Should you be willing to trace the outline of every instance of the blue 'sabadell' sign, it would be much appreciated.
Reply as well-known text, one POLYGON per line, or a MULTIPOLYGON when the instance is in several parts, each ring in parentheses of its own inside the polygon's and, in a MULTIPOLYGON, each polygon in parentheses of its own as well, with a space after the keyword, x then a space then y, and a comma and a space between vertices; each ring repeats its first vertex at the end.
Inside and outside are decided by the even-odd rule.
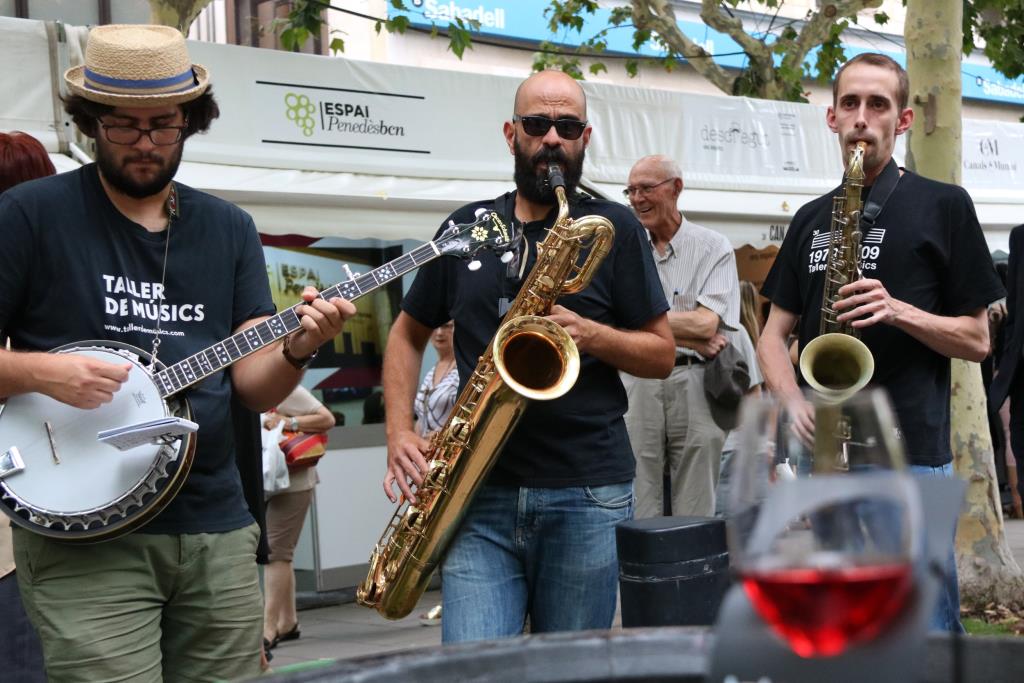
MULTIPOLYGON (((538 44, 542 39, 570 46, 582 43, 581 34, 571 30, 558 35, 550 32, 544 12, 550 0, 406 0, 411 12, 401 12, 388 5, 389 18, 405 14, 413 25, 428 27, 435 23, 442 28, 456 17, 480 22, 479 34, 538 44)), ((990 66, 964 63, 962 97, 1019 104, 1024 104, 1024 78, 1007 79, 990 66)), ((728 68, 741 68, 746 60, 739 45, 728 36, 713 30, 701 22, 679 21, 678 25, 683 32, 713 55, 717 63, 728 68)), ((622 54, 634 54, 631 27, 613 28, 607 36, 608 50, 622 54)), ((588 37, 608 26, 610 10, 602 8, 593 15, 586 15, 582 38, 588 37)), ((645 56, 656 57, 665 54, 654 43, 642 45, 639 53, 645 56)), ((905 66, 905 54, 879 50, 905 66)), ((843 46, 848 58, 867 49, 850 46, 843 46)), ((807 59, 813 60, 815 56, 813 51, 807 59)))

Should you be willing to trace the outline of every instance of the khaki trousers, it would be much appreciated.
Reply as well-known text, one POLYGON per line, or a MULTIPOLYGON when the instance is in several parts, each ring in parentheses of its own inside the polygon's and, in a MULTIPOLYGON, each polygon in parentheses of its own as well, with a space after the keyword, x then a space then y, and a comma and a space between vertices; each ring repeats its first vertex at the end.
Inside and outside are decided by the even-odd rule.
POLYGON ((713 516, 715 508, 715 495, 725 434, 715 423, 708 408, 703 385, 704 365, 677 366, 665 380, 642 379, 622 374, 629 402, 625 422, 637 464, 635 487, 637 500, 635 518, 657 517, 663 514, 663 475, 667 463, 671 484, 671 510, 673 515, 696 516, 713 516))
POLYGON ((258 676, 262 631, 262 603, 255 554, 260 531, 255 524, 225 533, 170 535, 135 533, 99 544, 82 545, 62 543, 21 529, 13 530, 18 582, 26 610, 40 637, 50 683, 97 683, 101 681, 161 682, 210 681, 258 676))

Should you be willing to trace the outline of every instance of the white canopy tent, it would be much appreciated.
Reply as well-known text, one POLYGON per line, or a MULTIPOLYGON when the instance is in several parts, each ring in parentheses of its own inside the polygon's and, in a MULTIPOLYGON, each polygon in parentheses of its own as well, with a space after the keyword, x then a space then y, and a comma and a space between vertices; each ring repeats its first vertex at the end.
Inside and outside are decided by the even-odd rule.
MULTIPOLYGON (((190 139, 178 179, 236 203, 251 212, 261 233, 388 240, 427 240, 447 213, 466 202, 499 195, 511 187, 512 161, 500 131, 511 112, 515 78, 379 64, 192 41, 192 57, 209 68, 222 115, 208 134, 190 139)), ((841 164, 838 147, 825 125, 822 108, 813 105, 697 95, 584 82, 593 134, 584 169, 584 187, 618 201, 632 163, 644 154, 661 153, 680 160, 686 185, 680 206, 689 218, 723 232, 735 246, 779 244, 791 217, 802 204, 838 183, 841 164)), ((73 129, 58 105, 63 69, 81 61, 86 29, 47 22, 0 18, 0 58, 19 67, 4 71, 4 91, 19 94, 0 101, 0 130, 20 129, 41 138, 63 170, 88 157, 75 147, 73 129)), ((964 126, 964 183, 976 201, 978 213, 992 248, 1007 250, 1008 229, 1024 220, 1024 125, 967 120, 964 126)))

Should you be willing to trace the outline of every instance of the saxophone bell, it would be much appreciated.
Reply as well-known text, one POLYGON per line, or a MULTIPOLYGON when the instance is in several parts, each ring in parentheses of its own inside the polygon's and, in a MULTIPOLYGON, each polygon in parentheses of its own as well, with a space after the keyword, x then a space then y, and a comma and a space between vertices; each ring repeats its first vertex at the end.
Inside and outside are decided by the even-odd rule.
POLYGON ((496 370, 508 388, 523 398, 534 400, 550 400, 564 395, 574 385, 579 373, 580 360, 578 350, 568 333, 561 326, 543 317, 531 315, 524 315, 504 323, 493 338, 492 347, 496 370))
POLYGON ((800 355, 799 363, 800 371, 810 387, 816 391, 825 401, 842 402, 866 386, 873 374, 874 362, 870 350, 862 341, 849 335, 837 332, 818 336, 807 344, 800 355))

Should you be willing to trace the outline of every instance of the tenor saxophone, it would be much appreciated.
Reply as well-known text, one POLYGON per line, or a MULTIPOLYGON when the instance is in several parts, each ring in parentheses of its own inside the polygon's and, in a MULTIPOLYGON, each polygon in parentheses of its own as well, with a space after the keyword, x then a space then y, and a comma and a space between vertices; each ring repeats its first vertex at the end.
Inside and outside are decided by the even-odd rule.
POLYGON ((559 296, 584 290, 611 247, 615 229, 606 218, 594 215, 571 219, 561 169, 552 163, 547 171, 558 202, 557 220, 537 248, 537 259, 494 337, 457 400, 445 425, 433 435, 427 455, 428 469, 416 493, 416 503, 401 502, 371 554, 369 573, 357 591, 357 601, 390 619, 407 617, 423 594, 467 508, 497 458, 530 400, 550 400, 565 394, 577 380, 580 361, 578 351, 568 332, 545 317, 559 296), (580 265, 580 254, 589 247, 587 259, 580 265))
POLYGON ((860 219, 863 205, 861 194, 864 179, 863 162, 865 143, 859 142, 851 153, 841 192, 834 198, 821 311, 819 335, 809 342, 800 355, 799 364, 801 372, 807 382, 824 400, 834 403, 842 402, 864 387, 870 380, 874 370, 874 361, 870 350, 859 338, 859 330, 852 326, 851 321, 839 322, 833 305, 840 299, 838 291, 841 287, 862 278, 860 219))

